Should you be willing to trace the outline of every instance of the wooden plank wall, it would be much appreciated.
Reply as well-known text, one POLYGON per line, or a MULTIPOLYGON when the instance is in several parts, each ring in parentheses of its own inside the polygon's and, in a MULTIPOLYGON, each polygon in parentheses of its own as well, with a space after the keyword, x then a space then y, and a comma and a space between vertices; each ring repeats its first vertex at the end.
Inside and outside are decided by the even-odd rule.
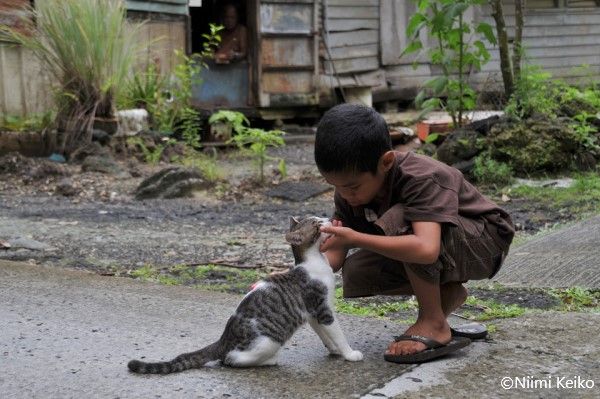
MULTIPOLYGON (((569 8, 565 7, 566 1, 562 3, 562 8, 533 8, 530 3, 525 14, 525 24, 523 35, 526 61, 531 64, 540 66, 554 77, 564 79, 572 83, 578 83, 588 79, 600 80, 600 6, 596 5, 594 1, 568 0, 569 8), (590 68, 581 68, 586 63, 590 68)), ((479 83, 490 81, 490 76, 498 73, 500 66, 499 55, 497 49, 490 49, 492 57, 489 63, 484 66, 482 72, 473 77, 474 82, 479 83)), ((504 10, 509 38, 514 37, 515 20, 514 15, 514 0, 506 0, 504 10)), ((481 14, 481 19, 493 25, 493 20, 488 7, 484 7, 481 14)), ((540 2, 540 6, 545 5, 540 2)))
MULTIPOLYGON (((600 80, 600 10, 595 1, 581 0, 529 0, 525 16, 525 26, 523 34, 526 58, 530 64, 539 65, 555 77, 564 79, 572 83, 581 83, 586 80, 600 80), (552 8, 555 1, 561 4, 561 8, 552 8), (584 64, 589 64, 589 69, 580 68, 584 64)), ((381 22, 382 42, 382 60, 388 86, 387 90, 412 96, 421 87, 424 82, 439 72, 422 57, 416 61, 416 69, 412 67, 414 59, 404 57, 394 61, 394 54, 403 50, 406 42, 404 28, 399 26, 394 30, 392 21, 404 18, 411 15, 412 2, 400 0, 382 0, 381 22)), ((472 75, 471 82, 479 89, 491 90, 501 87, 502 81, 500 74, 498 47, 490 47, 491 60, 481 71, 472 75)), ((514 35, 514 0, 507 0, 503 3, 509 38, 514 35)), ((475 11, 473 17, 475 21, 483 20, 495 27, 489 5, 475 11)), ((431 40, 425 38, 424 42, 432 44, 431 40)))
MULTIPOLYGON (((24 115, 41 113, 48 109, 52 102, 49 83, 50 79, 44 72, 30 51, 24 50, 12 43, 0 41, 0 114, 7 115, 24 115)), ((0 24, 24 31, 22 21, 23 7, 30 5, 30 0, 3 0, 0 4, 0 24)))
POLYGON ((39 62, 31 52, 13 44, 0 42, 0 114, 22 116, 42 113, 50 109, 53 103, 50 83, 51 79, 42 69, 39 62))
POLYGON ((324 60, 324 70, 326 74, 331 75, 335 73, 340 75, 357 73, 375 70, 379 69, 379 0, 322 0, 323 28, 328 30, 328 35, 324 35, 323 40, 328 40, 331 56, 325 51, 320 51, 324 60))
MULTIPOLYGON (((51 79, 31 52, 13 44, 0 42, 0 114, 18 115, 22 116, 42 113, 52 109, 53 103, 51 83, 51 79)), ((162 72, 170 72, 176 63, 175 49, 185 50, 186 40, 186 22, 181 19, 177 21, 166 21, 154 20, 147 22, 140 32, 140 42, 144 40, 152 43, 148 50, 141 53, 137 65, 143 67, 151 62, 158 64, 162 72)))
POLYGON ((166 73, 171 72, 177 61, 175 54, 175 50, 179 50, 185 52, 186 46, 186 24, 184 20, 171 21, 151 20, 145 23, 141 29, 139 41, 141 43, 145 41, 150 44, 147 51, 143 52, 140 56, 138 66, 143 67, 151 62, 157 64, 162 72, 166 73))

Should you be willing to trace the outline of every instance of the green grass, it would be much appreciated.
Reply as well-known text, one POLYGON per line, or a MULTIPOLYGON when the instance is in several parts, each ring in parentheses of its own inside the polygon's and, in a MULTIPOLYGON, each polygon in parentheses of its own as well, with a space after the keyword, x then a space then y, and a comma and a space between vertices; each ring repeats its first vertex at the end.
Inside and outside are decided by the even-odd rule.
POLYGON ((460 313, 464 316, 472 320, 482 321, 506 318, 512 318, 522 316, 526 311, 526 309, 515 304, 503 304, 493 300, 487 299, 486 300, 477 298, 473 296, 468 296, 466 303, 467 307, 471 307, 471 309, 461 310, 460 313))
POLYGON ((152 281, 167 285, 180 285, 193 286, 199 288, 222 292, 244 293, 249 291, 251 285, 257 281, 264 277, 265 273, 257 270, 237 269, 229 267, 214 265, 203 265, 195 266, 179 265, 163 268, 158 268, 150 265, 146 265, 131 272, 130 275, 135 278, 146 281, 152 281))
POLYGON ((565 289, 557 289, 549 290, 549 293, 561 300, 561 304, 558 308, 558 310, 565 311, 592 311, 596 312, 600 311, 600 291, 596 290, 590 290, 580 287, 573 287, 565 289))
POLYGON ((342 288, 337 288, 335 296, 336 301, 335 306, 338 313, 368 317, 386 317, 391 314, 400 312, 415 311, 417 308, 417 304, 415 300, 402 301, 386 302, 381 303, 372 301, 370 302, 363 301, 359 302, 355 300, 347 300, 343 298, 343 292, 342 288))
POLYGON ((575 182, 571 187, 565 188, 543 187, 518 186, 511 189, 510 195, 514 198, 524 198, 529 200, 533 203, 538 203, 545 204, 554 209, 560 211, 564 211, 568 210, 572 213, 582 215, 594 213, 600 213, 600 175, 597 173, 590 172, 575 176, 575 182))

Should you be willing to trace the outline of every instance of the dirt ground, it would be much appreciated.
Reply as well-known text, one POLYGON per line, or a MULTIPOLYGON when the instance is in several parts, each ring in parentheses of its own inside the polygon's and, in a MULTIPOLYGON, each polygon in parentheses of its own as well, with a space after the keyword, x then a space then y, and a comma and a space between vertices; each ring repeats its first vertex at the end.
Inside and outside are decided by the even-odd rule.
MULTIPOLYGON (((283 237, 288 227, 288 217, 308 215, 329 216, 332 212, 332 190, 300 202, 275 198, 267 193, 282 182, 277 175, 276 160, 269 164, 267 184, 261 187, 250 182, 256 171, 251 161, 230 150, 218 150, 217 163, 226 179, 211 189, 200 192, 192 199, 135 201, 133 194, 138 184, 146 177, 168 165, 151 166, 129 160, 120 160, 119 164, 126 173, 115 175, 81 171, 81 166, 74 164, 49 164, 43 160, 25 159, 14 171, 2 173, 0 183, 0 240, 22 243, 0 251, 0 258, 90 270, 103 274, 129 275, 133 270, 146 266, 167 268, 176 265, 222 264, 240 268, 256 268, 264 272, 285 268, 294 262, 290 250, 283 237), (56 187, 66 178, 76 190, 76 195, 62 196, 56 187)), ((501 204, 513 215, 515 223, 523 229, 518 233, 527 237, 552 224, 573 220, 574 216, 566 212, 550 212, 543 204, 515 200, 501 204)), ((311 142, 291 144, 271 151, 271 157, 286 159, 288 171, 287 181, 295 181, 300 188, 304 182, 324 184, 313 163, 311 142)), ((543 293, 507 290, 480 291, 478 296, 494 299, 503 303, 516 303, 543 308, 553 306, 553 299, 543 293)), ((220 277, 208 275, 206 284, 214 283, 220 277)), ((487 192, 495 201, 501 201, 497 192, 487 192)), ((235 288, 243 292, 247 287, 235 288)))

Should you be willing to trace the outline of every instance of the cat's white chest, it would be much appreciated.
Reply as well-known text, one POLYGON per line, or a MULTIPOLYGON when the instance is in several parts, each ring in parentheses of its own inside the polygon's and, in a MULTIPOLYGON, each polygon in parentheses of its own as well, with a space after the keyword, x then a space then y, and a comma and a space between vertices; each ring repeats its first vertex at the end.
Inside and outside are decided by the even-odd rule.
POLYGON ((335 282, 335 278, 332 270, 327 260, 321 253, 317 251, 316 253, 309 253, 304 262, 300 265, 305 268, 311 278, 319 281, 326 285, 330 289, 334 288, 335 282))

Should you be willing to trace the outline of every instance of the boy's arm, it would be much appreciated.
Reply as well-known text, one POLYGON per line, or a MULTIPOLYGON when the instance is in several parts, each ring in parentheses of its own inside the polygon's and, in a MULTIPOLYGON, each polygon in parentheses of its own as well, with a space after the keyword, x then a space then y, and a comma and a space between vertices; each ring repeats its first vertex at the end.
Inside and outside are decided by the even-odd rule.
POLYGON ((338 271, 342 268, 344 262, 348 251, 347 249, 338 249, 334 248, 328 250, 324 254, 327 258, 332 269, 334 273, 338 271))
POLYGON ((436 222, 412 222, 413 234, 397 236, 383 236, 361 233, 347 227, 334 226, 321 228, 321 230, 334 236, 323 244, 320 250, 328 252, 334 250, 340 251, 340 248, 358 247, 369 250, 399 261, 422 264, 433 264, 439 256, 441 244, 441 224, 436 222))

